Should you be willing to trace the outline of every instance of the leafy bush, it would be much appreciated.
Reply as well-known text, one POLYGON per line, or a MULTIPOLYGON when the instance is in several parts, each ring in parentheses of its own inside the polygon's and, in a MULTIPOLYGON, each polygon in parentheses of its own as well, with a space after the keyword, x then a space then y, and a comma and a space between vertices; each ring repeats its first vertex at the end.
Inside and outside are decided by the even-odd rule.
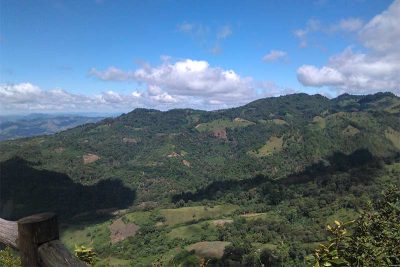
POLYGON ((21 261, 19 257, 15 255, 14 251, 9 247, 6 247, 4 250, 0 250, 0 266, 7 267, 20 267, 21 265, 21 261))
POLYGON ((328 241, 326 244, 320 244, 319 248, 315 250, 314 258, 315 262, 314 267, 325 266, 398 266, 400 262, 400 191, 398 187, 392 187, 383 194, 383 197, 374 203, 370 203, 357 220, 345 224, 335 221, 335 225, 327 228, 332 237, 328 241), (346 230, 347 226, 351 227, 350 231, 346 230))

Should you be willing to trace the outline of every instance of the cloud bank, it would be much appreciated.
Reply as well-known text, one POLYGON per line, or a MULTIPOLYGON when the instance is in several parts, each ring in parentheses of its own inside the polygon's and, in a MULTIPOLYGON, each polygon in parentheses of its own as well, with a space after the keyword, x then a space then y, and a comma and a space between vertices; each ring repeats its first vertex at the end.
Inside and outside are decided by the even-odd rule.
POLYGON ((262 97, 273 96, 294 92, 294 90, 283 88, 270 81, 256 81, 250 77, 242 77, 233 70, 210 66, 207 61, 187 59, 171 62, 169 58, 164 58, 164 62, 157 66, 145 65, 134 70, 125 71, 114 67, 110 67, 104 70, 91 69, 89 73, 92 77, 105 81, 113 81, 130 82, 132 86, 142 88, 132 90, 130 94, 122 94, 111 90, 94 95, 74 94, 62 89, 45 90, 31 83, 9 84, 0 84, 0 111, 7 113, 51 112, 78 111, 119 111, 126 112, 138 107, 152 108, 164 110, 174 108, 192 108, 213 110, 241 105, 262 97))
MULTIPOLYGON (((356 34, 361 45, 364 49, 364 52, 359 52, 350 47, 346 48, 343 52, 330 57, 326 66, 319 67, 312 65, 303 65, 297 71, 298 80, 304 85, 313 87, 330 86, 339 92, 344 92, 360 94, 389 90, 400 95, 400 6, 400 0, 396 0, 390 5, 388 9, 376 16, 358 30, 356 34)), ((349 28, 354 29, 359 27, 351 24, 344 24, 349 28)))
POLYGON ((249 77, 242 77, 232 70, 225 70, 219 67, 211 67, 207 61, 202 61, 187 59, 174 62, 167 61, 157 67, 147 66, 131 71, 124 71, 114 67, 101 71, 94 69, 90 70, 90 75, 105 81, 132 81, 145 84, 147 88, 147 92, 150 97, 168 102, 178 102, 185 101, 189 103, 200 100, 206 104, 219 103, 224 103, 228 105, 240 104, 255 98, 257 95, 254 85, 253 79, 249 77))

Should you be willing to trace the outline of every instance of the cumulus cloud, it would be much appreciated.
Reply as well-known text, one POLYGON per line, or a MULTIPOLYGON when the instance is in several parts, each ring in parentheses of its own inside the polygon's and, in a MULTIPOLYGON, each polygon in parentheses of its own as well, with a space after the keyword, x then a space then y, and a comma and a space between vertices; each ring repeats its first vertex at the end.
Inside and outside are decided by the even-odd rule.
POLYGON ((78 94, 73 94, 61 89, 44 90, 30 83, 21 83, 19 84, 0 84, 0 110, 4 113, 27 113, 31 112, 66 111, 83 111, 110 110, 122 108, 129 109, 140 104, 141 93, 136 91, 129 95, 122 95, 113 91, 108 91, 97 95, 89 96, 78 94))
POLYGON ((187 59, 175 61, 165 57, 161 64, 157 66, 144 64, 134 70, 126 71, 113 67, 101 71, 94 68, 90 70, 89 75, 103 81, 110 81, 131 82, 133 86, 138 86, 141 90, 133 90, 127 93, 121 93, 114 90, 107 90, 101 93, 91 95, 72 93, 60 88, 46 90, 30 83, 10 84, 0 84, 0 112, 5 113, 51 112, 90 111, 102 111, 127 112, 137 107, 152 108, 164 110, 175 108, 192 108, 213 110, 241 105, 262 97, 273 96, 295 92, 289 88, 281 87, 272 82, 255 80, 250 77, 242 77, 233 70, 210 66, 207 61, 187 59))
POLYGON ((321 86, 333 86, 339 92, 346 91, 352 93, 370 93, 382 90, 390 90, 398 94, 400 93, 400 26, 400 0, 396 0, 389 6, 387 10, 376 16, 362 27, 357 33, 361 46, 364 47, 365 52, 356 52, 350 47, 338 54, 331 57, 326 66, 319 68, 315 66, 305 65, 301 66, 297 71, 298 79, 303 85, 320 87, 321 86))
POLYGON ((152 99, 172 103, 176 103, 182 101, 192 102, 199 99, 206 103, 215 103, 220 102, 229 105, 233 105, 239 103, 244 103, 252 99, 256 98, 257 94, 255 88, 253 79, 249 77, 242 77, 233 70, 226 70, 219 67, 211 67, 207 61, 186 59, 173 62, 167 61, 156 67, 148 66, 139 68, 133 71, 125 71, 112 67, 102 71, 95 69, 90 70, 89 74, 102 80, 127 81, 131 81, 145 84, 147 87, 147 92, 152 99))
POLYGON ((276 61, 280 59, 283 59, 287 58, 287 52, 278 50, 272 50, 267 54, 263 56, 262 60, 268 62, 276 61))

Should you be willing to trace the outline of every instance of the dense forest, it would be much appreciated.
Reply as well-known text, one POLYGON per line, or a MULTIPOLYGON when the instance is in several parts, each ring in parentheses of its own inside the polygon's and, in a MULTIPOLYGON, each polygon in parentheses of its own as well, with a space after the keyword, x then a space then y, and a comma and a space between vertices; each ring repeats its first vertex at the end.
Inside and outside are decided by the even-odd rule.
MULTIPOLYGON (((75 245, 91 246, 97 255, 96 266, 307 266, 321 262, 321 266, 357 266, 351 255, 340 249, 315 252, 319 244, 324 244, 333 233, 337 247, 346 247, 366 237, 370 228, 362 228, 363 223, 392 222, 380 229, 391 229, 389 246, 400 240, 399 212, 400 160, 400 98, 390 93, 380 93, 366 96, 344 95, 331 99, 318 95, 297 94, 257 100, 241 107, 210 112, 190 109, 177 109, 164 112, 145 109, 136 109, 119 117, 85 125, 52 135, 0 142, 1 194, 0 218, 15 219, 38 212, 55 210, 60 216, 63 231, 62 240, 73 251, 75 245), (345 224, 350 233, 341 235, 345 224), (388 210, 382 215, 376 215, 379 210, 388 210)), ((365 258, 359 266, 379 266, 384 262, 388 264, 399 264, 398 250, 387 250, 375 262, 365 258)), ((356 246, 384 246, 371 240, 356 246)))

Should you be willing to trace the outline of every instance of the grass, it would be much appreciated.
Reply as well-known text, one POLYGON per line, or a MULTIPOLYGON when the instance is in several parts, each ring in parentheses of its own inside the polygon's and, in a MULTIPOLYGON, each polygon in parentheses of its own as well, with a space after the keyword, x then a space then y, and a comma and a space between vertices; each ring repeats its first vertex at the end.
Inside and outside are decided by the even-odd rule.
POLYGON ((100 267, 105 266, 120 267, 131 266, 131 261, 129 260, 121 259, 113 257, 108 257, 99 261, 94 264, 94 267, 100 267))
POLYGON ((263 250, 264 249, 272 251, 276 249, 277 247, 277 245, 276 244, 268 243, 260 243, 256 242, 251 244, 257 249, 263 250))
POLYGON ((282 150, 283 146, 283 137, 279 137, 273 136, 271 137, 270 137, 265 145, 264 145, 259 149, 255 151, 254 150, 249 152, 249 154, 254 156, 259 157, 269 156, 273 154, 274 153, 279 152, 282 150))
POLYGON ((288 124, 285 120, 279 119, 273 119, 272 122, 277 125, 287 125, 288 124))
POLYGON ((356 211, 349 209, 342 208, 338 210, 334 214, 330 216, 326 219, 326 224, 329 225, 327 224, 331 225, 335 223, 333 222, 336 220, 343 222, 347 222, 355 219, 356 217, 357 219, 358 214, 356 211))
POLYGON ((326 120, 323 118, 319 116, 315 116, 313 119, 313 124, 317 126, 321 129, 324 129, 326 126, 326 120))
POLYGON ((220 259, 223 256, 226 245, 227 247, 230 243, 231 242, 217 241, 204 241, 202 242, 198 242, 191 245, 187 247, 187 250, 190 251, 194 250, 196 255, 201 257, 214 258, 220 259))
MULTIPOLYGON (((209 220, 205 221, 188 225, 182 226, 177 227, 171 230, 167 235, 169 238, 174 239, 179 239, 177 238, 189 240, 196 239, 200 239, 204 237, 205 236, 207 236, 207 240, 212 240, 217 239, 217 225, 213 222, 222 221, 224 220, 209 220)), ((230 221, 232 220, 228 220, 226 221, 230 221)))
POLYGON ((221 217, 221 216, 230 214, 235 211, 238 207, 234 205, 219 205, 214 207, 199 206, 191 207, 186 207, 175 209, 163 209, 159 211, 161 215, 165 216, 166 220, 164 224, 169 226, 202 220, 221 217))
POLYGON ((221 130, 226 128, 245 127, 255 123, 239 118, 235 118, 234 120, 222 119, 215 120, 207 123, 202 123, 197 125, 196 128, 199 132, 209 132, 221 130))
POLYGON ((392 142, 394 146, 398 149, 400 149, 400 132, 399 132, 395 130, 390 127, 385 131, 385 137, 392 142))
POLYGON ((360 130, 350 125, 349 125, 341 132, 346 136, 353 136, 359 133, 360 131, 360 130))
POLYGON ((134 212, 128 213, 123 216, 122 215, 122 219, 127 221, 129 223, 134 223, 140 226, 148 225, 152 223, 152 222, 150 219, 151 212, 147 211, 138 211, 134 212))
POLYGON ((91 247, 100 247, 107 246, 111 242, 110 240, 109 221, 105 222, 88 226, 70 226, 61 232, 61 240, 70 251, 74 251, 75 245, 83 245, 91 247))

